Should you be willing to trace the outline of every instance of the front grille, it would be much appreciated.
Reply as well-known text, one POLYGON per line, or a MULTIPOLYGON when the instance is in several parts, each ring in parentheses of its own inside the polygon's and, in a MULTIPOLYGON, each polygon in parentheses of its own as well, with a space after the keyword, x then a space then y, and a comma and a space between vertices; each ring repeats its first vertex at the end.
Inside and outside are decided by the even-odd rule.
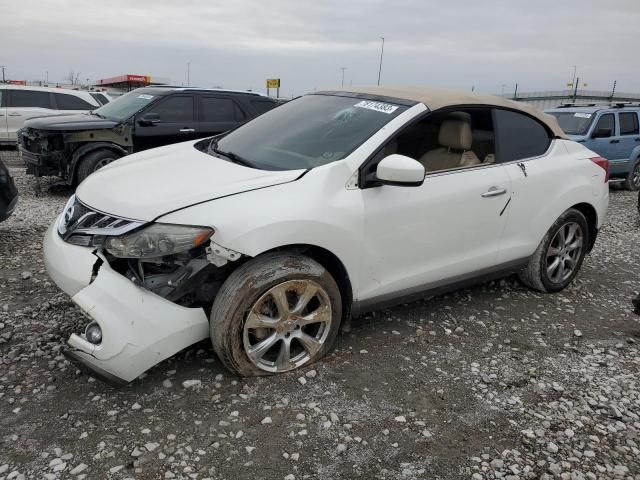
POLYGON ((116 236, 124 234, 141 226, 144 222, 118 217, 100 212, 85 205, 73 195, 67 203, 58 223, 58 232, 65 241, 78 245, 88 246, 96 244, 95 239, 97 237, 116 236))

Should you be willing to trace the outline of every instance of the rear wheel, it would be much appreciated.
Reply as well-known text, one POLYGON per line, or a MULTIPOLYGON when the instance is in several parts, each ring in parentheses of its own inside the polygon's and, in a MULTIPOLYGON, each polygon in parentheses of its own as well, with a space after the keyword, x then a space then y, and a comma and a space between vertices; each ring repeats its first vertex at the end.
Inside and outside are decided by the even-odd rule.
POLYGON ((337 284, 329 273, 319 264, 310 258, 291 253, 274 253, 262 256, 248 262, 233 272, 225 282, 216 296, 211 313, 210 331, 213 348, 224 365, 230 370, 242 376, 264 375, 289 371, 314 362, 330 351, 338 331, 341 318, 341 297, 337 284))
POLYGON ((636 191, 640 190, 640 160, 637 160, 630 171, 625 181, 625 187, 629 190, 636 191))
POLYGON ((529 261, 528 265, 519 275, 521 281, 530 288, 544 292, 556 292, 565 288, 576 276, 583 262, 588 243, 588 226, 586 218, 579 210, 569 209, 562 214, 551 227, 529 261))
POLYGON ((80 161, 77 172, 77 176, 78 184, 85 180, 88 176, 101 168, 118 159, 121 156, 111 150, 105 149, 100 149, 88 153, 81 158, 80 161))

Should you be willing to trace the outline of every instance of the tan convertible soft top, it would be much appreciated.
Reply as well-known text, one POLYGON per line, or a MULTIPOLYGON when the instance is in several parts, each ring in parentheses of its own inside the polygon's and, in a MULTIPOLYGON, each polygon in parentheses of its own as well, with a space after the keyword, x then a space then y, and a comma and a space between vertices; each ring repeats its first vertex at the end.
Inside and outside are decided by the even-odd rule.
POLYGON ((416 87, 357 87, 342 90, 346 92, 392 97, 419 102, 423 104, 433 111, 443 108, 473 105, 487 105, 519 110, 537 119, 546 125, 556 137, 567 138, 555 118, 523 102, 518 102, 491 95, 481 95, 453 90, 416 87))

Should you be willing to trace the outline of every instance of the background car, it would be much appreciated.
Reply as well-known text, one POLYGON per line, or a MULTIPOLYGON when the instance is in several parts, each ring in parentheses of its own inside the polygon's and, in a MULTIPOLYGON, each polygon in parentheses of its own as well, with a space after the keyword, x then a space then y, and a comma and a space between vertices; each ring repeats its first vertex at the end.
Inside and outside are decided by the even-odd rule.
POLYGON ((18 199, 18 192, 13 179, 8 170, 0 159, 0 222, 5 220, 14 212, 18 199))
POLYGON ((48 118, 35 118, 26 123, 19 136, 21 154, 27 165, 27 173, 37 175, 58 175, 70 184, 82 182, 87 176, 111 162, 131 153, 165 145, 210 136, 234 129, 249 120, 279 105, 277 101, 258 93, 228 90, 172 87, 148 87, 135 90, 118 98, 89 114, 48 118))
POLYGON ((239 375, 262 375, 288 371, 316 361, 330 350, 342 322, 361 313, 518 271, 525 285, 542 292, 559 292, 574 280, 603 223, 609 199, 607 161, 582 145, 568 140, 554 119, 532 107, 499 98, 428 89, 367 89, 309 94, 289 102, 224 135, 148 150, 107 166, 82 183, 44 237, 45 264, 50 276, 92 319, 84 331, 70 335, 68 355, 111 379, 129 381, 156 363, 208 335, 221 362, 239 375))
POLYGON ((34 87, 11 85, 0 85, 0 144, 15 144, 17 139, 17 131, 23 127, 25 121, 33 117, 37 117, 84 112, 95 109, 109 102, 109 97, 100 92, 92 92, 44 87, 34 87))
POLYGON ((620 103, 608 105, 594 105, 582 106, 570 104, 554 109, 545 110, 556 117, 561 127, 569 137, 609 160, 610 166, 611 183, 622 183, 628 190, 640 190, 640 104, 633 104, 620 103))

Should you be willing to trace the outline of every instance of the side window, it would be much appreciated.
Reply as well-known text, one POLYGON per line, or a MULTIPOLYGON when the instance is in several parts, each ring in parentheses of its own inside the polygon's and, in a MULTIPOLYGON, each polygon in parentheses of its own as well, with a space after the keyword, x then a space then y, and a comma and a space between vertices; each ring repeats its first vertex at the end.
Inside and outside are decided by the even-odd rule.
POLYGON ((28 107, 47 108, 51 108, 49 93, 40 91, 28 90, 8 90, 9 94, 8 107, 28 107))
POLYGON ((461 170, 495 163, 495 143, 494 124, 491 107, 474 107, 432 112, 418 121, 407 126, 385 143, 362 167, 360 173, 360 184, 366 188, 377 185, 375 173, 380 160, 392 154, 399 154, 415 159, 423 165, 427 174, 450 170, 461 170))
POLYGON ((245 119, 245 115, 235 102, 231 98, 214 97, 210 97, 201 97, 201 110, 200 117, 202 122, 228 122, 241 121, 245 119))
POLYGON ((192 96, 172 96, 163 100, 153 106, 147 111, 144 113, 153 113, 158 114, 160 118, 160 122, 165 123, 190 122, 193 121, 194 115, 194 100, 192 96))
POLYGON ((257 112, 260 115, 272 109, 278 105, 275 102, 263 100, 251 100, 251 104, 257 112))
POLYGON ((5 106, 4 99, 6 95, 4 95, 4 91, 0 89, 0 108, 5 106))
POLYGON ((535 157, 542 155, 547 151, 551 141, 549 134, 545 126, 536 120, 524 114, 507 110, 496 109, 494 112, 496 123, 498 147, 498 156, 497 161, 501 163, 510 162, 535 157))
POLYGON ((100 105, 104 105, 108 103, 109 103, 109 101, 103 94, 97 93, 90 93, 90 94, 100 105))
POLYGON ((599 119, 593 132, 597 132, 601 130, 609 130, 609 135, 601 135, 601 137, 609 137, 615 134, 615 124, 614 115, 610 113, 606 114, 603 114, 599 119))
POLYGON ((639 133, 638 116, 636 112, 629 112, 625 113, 619 113, 620 131, 620 135, 636 135, 639 133))
POLYGON ((97 108, 80 98, 73 95, 60 93, 54 93, 55 101, 57 105, 57 109, 62 110, 91 110, 97 108))

